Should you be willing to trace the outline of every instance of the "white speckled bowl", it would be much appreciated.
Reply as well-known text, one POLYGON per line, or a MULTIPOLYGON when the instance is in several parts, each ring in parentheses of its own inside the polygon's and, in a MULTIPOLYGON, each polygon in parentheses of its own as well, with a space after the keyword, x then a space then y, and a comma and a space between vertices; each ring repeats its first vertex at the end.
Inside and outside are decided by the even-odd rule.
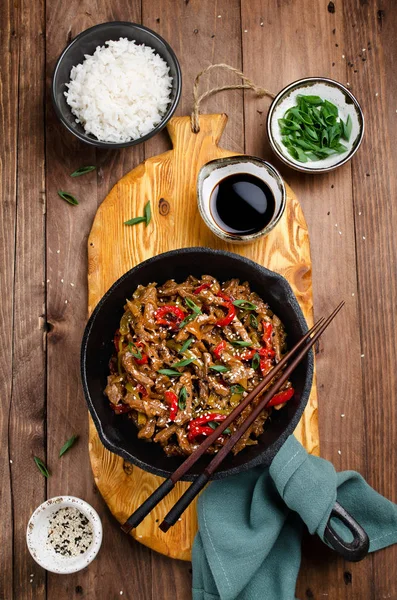
POLYGON ((28 523, 26 536, 28 548, 35 561, 41 566, 48 571, 60 574, 67 574, 79 571, 88 566, 96 556, 100 548, 102 541, 102 526, 101 521, 96 511, 86 502, 76 497, 70 496, 62 496, 49 499, 38 507, 32 515, 28 523), (94 534, 92 543, 85 553, 74 557, 65 557, 56 553, 53 549, 47 542, 47 535, 50 516, 51 517, 59 508, 72 507, 77 509, 83 513, 92 525, 94 534))
POLYGON ((331 79, 320 77, 310 77, 293 82, 281 91, 272 102, 267 117, 267 132, 272 149, 285 164, 299 171, 309 173, 323 173, 331 171, 349 161, 357 151, 362 141, 364 130, 364 117, 361 107, 357 100, 347 88, 338 82, 331 79), (332 102, 338 106, 339 113, 344 120, 350 115, 352 122, 352 132, 349 142, 344 142, 347 146, 348 150, 342 154, 330 156, 323 160, 309 161, 305 163, 299 162, 290 155, 287 149, 282 143, 278 119, 283 117, 287 109, 296 104, 296 97, 299 94, 317 95, 332 102))

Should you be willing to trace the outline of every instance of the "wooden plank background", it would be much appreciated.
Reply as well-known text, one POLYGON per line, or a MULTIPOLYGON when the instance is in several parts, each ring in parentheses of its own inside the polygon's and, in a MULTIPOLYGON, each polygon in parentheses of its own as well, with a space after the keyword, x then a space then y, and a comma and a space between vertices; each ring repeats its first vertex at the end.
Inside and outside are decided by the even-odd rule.
MULTIPOLYGON (((174 48, 182 65, 184 88, 177 115, 191 111, 191 85, 195 74, 210 63, 226 62, 243 70, 249 77, 275 91, 302 76, 324 75, 348 84, 362 104, 366 119, 366 133, 362 147, 353 161, 330 175, 304 176, 281 166, 270 152, 264 129, 268 99, 255 99, 250 93, 226 92, 207 101, 206 112, 227 112, 230 118, 221 146, 267 158, 280 169, 302 201, 311 236, 316 316, 327 313, 342 297, 348 302, 343 315, 324 336, 317 354, 320 407, 321 454, 339 469, 357 468, 378 491, 397 501, 396 285, 397 245, 394 229, 396 225, 397 121, 397 8, 393 0, 232 0, 72 0, 3 0, 0 6, 0 212, 0 278, 2 294, 0 340, 0 427, 3 452, 0 461, 0 600, 107 599, 121 597, 136 600, 185 600, 190 598, 190 564, 173 561, 152 552, 122 534, 94 487, 87 454, 87 414, 79 379, 79 346, 86 318, 86 241, 96 209, 113 184, 146 156, 156 155, 169 146, 165 133, 138 147, 117 152, 96 151, 79 143, 57 122, 48 96, 54 63, 66 44, 86 27, 109 20, 129 20, 143 23, 163 35, 174 48), (98 509, 104 524, 104 545, 98 558, 85 572, 61 577, 44 573, 31 559, 25 544, 25 526, 32 511, 44 498, 62 493, 83 497, 98 509), (44 482, 31 460, 34 454, 47 461, 53 476, 44 482), (70 180, 69 173, 83 164, 97 164, 98 171, 80 179, 70 180), (58 460, 59 447, 74 432, 81 436, 73 451, 58 460), (80 198, 79 208, 72 208, 57 197, 57 189, 66 189, 80 198)), ((389 548, 355 565, 344 563, 313 538, 306 538, 297 596, 302 599, 359 600, 397 599, 397 547, 389 548)), ((204 88, 229 82, 233 77, 216 71, 204 88)))

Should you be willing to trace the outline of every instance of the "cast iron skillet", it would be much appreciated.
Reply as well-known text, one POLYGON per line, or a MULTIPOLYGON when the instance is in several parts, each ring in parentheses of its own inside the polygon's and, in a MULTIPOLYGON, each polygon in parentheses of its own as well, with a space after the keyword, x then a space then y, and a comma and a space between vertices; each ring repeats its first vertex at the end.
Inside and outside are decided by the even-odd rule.
MULTIPOLYGON (((203 274, 210 274, 222 281, 232 278, 248 281, 253 289, 266 301, 282 321, 288 334, 287 342, 290 348, 308 329, 301 310, 289 284, 283 277, 241 256, 227 252, 205 248, 185 248, 161 254, 141 263, 122 276, 109 290, 97 305, 88 322, 83 338, 81 356, 81 374, 86 401, 100 438, 106 448, 141 468, 166 479, 184 460, 179 457, 167 457, 159 445, 138 440, 133 425, 126 415, 116 415, 110 408, 103 391, 106 386, 109 360, 113 352, 113 335, 118 328, 126 298, 130 297, 139 284, 146 285, 152 282, 162 283, 171 278, 181 282, 190 274, 199 277, 203 274)), ((311 387, 313 374, 313 356, 311 351, 293 374, 291 380, 296 393, 282 410, 274 411, 257 445, 249 446, 236 456, 230 455, 212 478, 219 479, 236 474, 258 465, 269 465, 278 451, 297 425, 307 403, 311 387)), ((338 551, 351 560, 356 560, 358 530, 354 529, 354 548, 341 547, 342 539, 330 528, 329 543, 334 547, 339 543, 338 551)), ((203 456, 183 479, 192 481, 203 471, 211 457, 203 456)), ((341 514, 335 504, 336 515, 353 530, 353 520, 345 513, 341 514)))

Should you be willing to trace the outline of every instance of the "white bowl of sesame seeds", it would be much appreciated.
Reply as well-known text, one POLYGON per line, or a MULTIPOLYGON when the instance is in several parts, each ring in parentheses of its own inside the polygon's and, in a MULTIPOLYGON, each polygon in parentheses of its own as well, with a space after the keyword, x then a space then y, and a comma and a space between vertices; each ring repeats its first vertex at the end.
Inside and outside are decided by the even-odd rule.
POLYGON ((72 496, 59 496, 47 500, 36 509, 29 520, 26 533, 28 549, 34 560, 41 566, 48 571, 60 574, 67 574, 79 571, 88 566, 96 556, 100 548, 102 540, 102 524, 99 516, 92 506, 83 500, 72 496))

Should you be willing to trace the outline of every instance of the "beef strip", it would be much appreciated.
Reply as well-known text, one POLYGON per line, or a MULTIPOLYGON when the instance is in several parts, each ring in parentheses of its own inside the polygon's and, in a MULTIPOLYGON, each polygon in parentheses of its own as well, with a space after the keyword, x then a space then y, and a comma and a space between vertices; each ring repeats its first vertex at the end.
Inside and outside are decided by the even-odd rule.
POLYGON ((117 405, 121 401, 123 397, 124 388, 121 382, 122 378, 118 375, 114 375, 108 376, 107 381, 108 383, 104 391, 105 394, 113 405, 117 405))
POLYGON ((143 439, 151 439, 154 433, 156 424, 156 419, 154 418, 149 418, 146 423, 138 432, 138 438, 143 439))
POLYGON ((178 428, 177 425, 173 424, 161 430, 155 435, 154 440, 156 442, 163 444, 168 441, 171 436, 176 432, 178 428))
POLYGON ((151 388, 154 384, 153 380, 149 377, 143 374, 136 366, 132 353, 128 352, 123 353, 122 360, 122 364, 125 369, 130 376, 137 381, 147 388, 151 388))

